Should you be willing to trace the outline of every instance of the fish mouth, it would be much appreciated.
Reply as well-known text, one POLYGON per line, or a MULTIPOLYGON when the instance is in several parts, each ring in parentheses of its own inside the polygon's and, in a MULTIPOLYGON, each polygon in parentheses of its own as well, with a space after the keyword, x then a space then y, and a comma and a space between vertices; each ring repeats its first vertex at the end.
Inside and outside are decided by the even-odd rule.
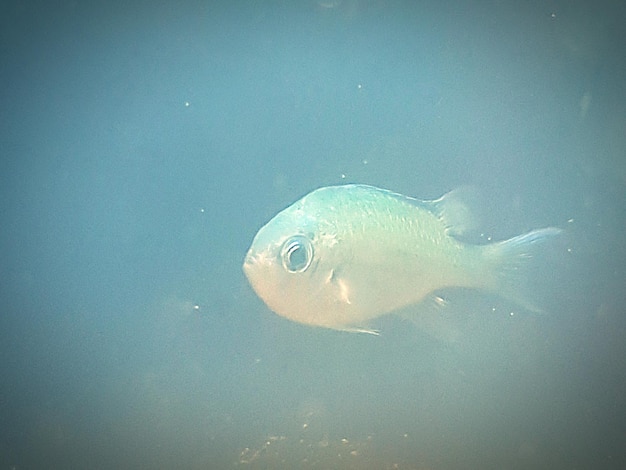
POLYGON ((246 271, 258 263, 258 262, 255 256, 254 256, 249 252, 245 255, 243 266, 244 271, 246 271))
POLYGON ((251 275, 259 276, 262 273, 267 273, 267 270, 272 268, 274 262, 270 252, 255 250, 251 248, 248 251, 244 259, 242 268, 249 279, 251 275))
POLYGON ((257 269, 259 265, 263 264, 263 256, 259 255, 260 254, 255 254, 249 251, 244 258, 244 262, 242 267, 244 272, 249 279, 251 274, 257 269))

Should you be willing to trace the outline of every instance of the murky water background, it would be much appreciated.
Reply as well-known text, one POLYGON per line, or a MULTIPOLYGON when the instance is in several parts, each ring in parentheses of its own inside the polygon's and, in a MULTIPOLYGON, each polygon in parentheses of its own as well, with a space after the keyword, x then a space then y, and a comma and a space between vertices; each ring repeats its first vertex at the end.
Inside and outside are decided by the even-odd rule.
POLYGON ((626 77, 624 7, 616 2, 588 5, 584 2, 423 2, 338 0, 330 2, 130 2, 105 4, 8 2, 1 8, 0 311, 0 467, 5 468, 83 468, 548 469, 623 468, 626 464, 626 293, 626 77), (433 198, 463 184, 479 188, 483 197, 479 212, 481 233, 497 241, 544 225, 562 227, 566 236, 539 259, 528 283, 531 294, 545 306, 546 314, 531 314, 498 297, 478 292, 449 292, 443 315, 461 334, 453 343, 424 332, 405 319, 391 316, 376 323, 380 337, 309 328, 289 322, 269 312, 247 284, 240 266, 254 233, 275 213, 315 187, 346 182, 370 183, 421 198, 433 198))

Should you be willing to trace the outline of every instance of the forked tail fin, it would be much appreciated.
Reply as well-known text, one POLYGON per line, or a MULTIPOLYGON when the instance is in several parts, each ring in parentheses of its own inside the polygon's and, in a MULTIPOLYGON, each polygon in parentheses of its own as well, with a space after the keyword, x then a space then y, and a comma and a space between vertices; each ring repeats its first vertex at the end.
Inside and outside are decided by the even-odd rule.
POLYGON ((484 255, 488 262, 490 271, 494 278, 492 290, 503 297, 510 299, 526 309, 536 312, 541 312, 540 308, 522 294, 521 286, 528 281, 527 277, 529 273, 528 264, 535 255, 536 246, 558 237, 562 233, 561 229, 550 227, 532 231, 528 233, 500 242, 485 246, 484 255))

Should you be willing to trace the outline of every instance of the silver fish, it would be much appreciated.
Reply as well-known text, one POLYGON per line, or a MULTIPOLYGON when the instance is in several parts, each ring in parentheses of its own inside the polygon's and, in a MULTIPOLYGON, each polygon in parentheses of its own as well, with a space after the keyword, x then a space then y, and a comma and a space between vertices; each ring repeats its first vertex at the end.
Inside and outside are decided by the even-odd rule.
POLYGON ((461 242, 455 235, 461 231, 447 215, 455 211, 448 195, 434 201, 422 201, 368 185, 342 185, 317 189, 277 214, 257 233, 245 258, 243 269, 253 289, 272 311, 288 319, 305 324, 341 330, 375 332, 368 327, 370 320, 419 302, 443 288, 456 287, 484 289, 498 293, 529 308, 534 308, 516 290, 519 270, 531 255, 531 245, 557 236, 562 230, 555 228, 538 229, 502 242, 485 245, 472 245, 461 242))

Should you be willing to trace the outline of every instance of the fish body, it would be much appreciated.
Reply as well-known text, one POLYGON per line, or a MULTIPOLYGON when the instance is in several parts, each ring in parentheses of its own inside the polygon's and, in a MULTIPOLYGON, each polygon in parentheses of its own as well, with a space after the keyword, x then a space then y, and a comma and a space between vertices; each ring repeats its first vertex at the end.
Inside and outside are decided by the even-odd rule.
POLYGON ((422 201, 368 185, 345 185, 319 188, 279 213, 258 231, 245 258, 243 269, 253 289, 272 311, 286 318, 304 324, 341 330, 370 331, 367 324, 375 318, 422 301, 437 290, 449 287, 475 288, 501 292, 505 296, 521 301, 515 290, 515 274, 528 257, 530 245, 557 235, 560 231, 555 228, 540 229, 503 242, 487 245, 472 245, 461 242, 454 235, 462 230, 448 216, 449 208, 458 205, 445 196, 435 201, 422 201))

